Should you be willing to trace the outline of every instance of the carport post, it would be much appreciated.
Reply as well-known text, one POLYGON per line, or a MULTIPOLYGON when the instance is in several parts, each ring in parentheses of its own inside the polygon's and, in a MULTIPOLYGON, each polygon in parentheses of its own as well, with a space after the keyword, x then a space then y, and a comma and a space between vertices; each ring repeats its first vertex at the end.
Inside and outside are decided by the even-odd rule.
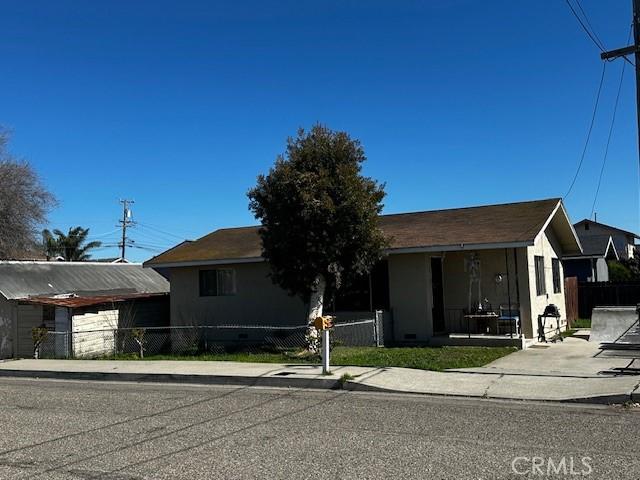
POLYGON ((322 373, 327 376, 330 372, 330 354, 329 329, 326 328, 321 331, 322 337, 322 373))

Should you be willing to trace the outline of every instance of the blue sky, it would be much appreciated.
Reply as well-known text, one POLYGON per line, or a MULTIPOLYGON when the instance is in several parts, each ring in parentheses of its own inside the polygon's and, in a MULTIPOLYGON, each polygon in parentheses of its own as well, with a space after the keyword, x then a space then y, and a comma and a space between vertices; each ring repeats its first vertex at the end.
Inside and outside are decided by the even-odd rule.
MULTIPOLYGON (((89 227, 98 240, 117 242, 116 223, 120 214, 119 198, 135 198, 134 217, 141 224, 130 232, 133 239, 151 250, 131 250, 131 259, 142 260, 184 238, 195 238, 220 227, 254 224, 245 195, 259 173, 266 171, 296 129, 320 122, 361 139, 368 157, 365 173, 387 183, 386 213, 413 211, 564 196, 575 171, 589 123, 601 70, 599 54, 562 0, 526 1, 243 1, 111 1, 107 2, 0 0, 0 123, 13 129, 12 151, 31 162, 61 203, 50 215, 50 227, 64 229, 77 225, 89 227)), ((638 179, 634 80, 631 68, 626 70, 611 146, 596 208, 599 221, 638 231, 638 179)), ((623 62, 609 63, 591 142, 580 176, 566 204, 574 222, 590 215, 623 62)), ((581 0, 599 37, 609 49, 625 46, 630 24, 630 1, 581 0)), ((99 256, 116 255, 115 249, 103 249, 99 256)))

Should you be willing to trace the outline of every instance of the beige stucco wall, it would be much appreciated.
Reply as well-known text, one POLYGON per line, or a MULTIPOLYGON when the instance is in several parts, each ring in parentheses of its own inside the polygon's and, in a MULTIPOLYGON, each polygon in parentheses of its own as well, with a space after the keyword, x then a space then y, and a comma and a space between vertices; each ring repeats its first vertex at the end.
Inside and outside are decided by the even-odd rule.
POLYGON ((246 325, 300 325, 306 323, 306 307, 300 298, 288 296, 284 290, 273 284, 268 275, 268 265, 264 262, 258 263, 246 263, 221 266, 186 267, 172 268, 171 273, 171 288, 170 304, 172 325, 227 325, 231 324, 246 325), (199 270, 215 269, 216 268, 234 268, 236 273, 236 295, 199 297, 199 270))
POLYGON ((430 257, 423 253, 390 255, 388 259, 390 306, 392 314, 395 340, 400 342, 409 341, 426 342, 432 335, 432 309, 431 272, 430 257))
MULTIPOLYGON (((542 313, 547 305, 554 304, 559 308, 562 316, 560 320, 560 325, 562 329, 566 328, 566 313, 564 291, 564 275, 562 263, 560 261, 560 293, 554 293, 553 288, 552 263, 552 258, 560 258, 561 249, 552 229, 549 227, 537 237, 534 246, 527 247, 528 266, 530 282, 529 289, 532 318, 527 322, 523 322, 523 329, 527 338, 537 338, 537 316, 542 313), (535 279, 535 268, 534 257, 538 255, 543 256, 544 260, 545 281, 547 293, 544 295, 537 295, 535 279)), ((548 319, 546 323, 546 331, 550 331, 557 326, 555 319, 548 319)))

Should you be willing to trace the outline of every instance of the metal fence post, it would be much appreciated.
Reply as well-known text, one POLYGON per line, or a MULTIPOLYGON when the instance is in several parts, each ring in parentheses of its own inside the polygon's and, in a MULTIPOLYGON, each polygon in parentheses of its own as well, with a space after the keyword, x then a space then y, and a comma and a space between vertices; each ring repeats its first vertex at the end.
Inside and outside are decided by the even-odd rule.
POLYGON ((375 320, 376 346, 381 347, 385 345, 384 319, 384 310, 376 310, 375 315, 375 320))
POLYGON ((376 346, 380 346, 379 339, 378 318, 378 311, 373 311, 373 334, 374 338, 373 339, 374 343, 376 346))
POLYGON ((320 332, 322 332, 322 373, 326 375, 330 374, 330 348, 329 329, 324 329, 320 332))

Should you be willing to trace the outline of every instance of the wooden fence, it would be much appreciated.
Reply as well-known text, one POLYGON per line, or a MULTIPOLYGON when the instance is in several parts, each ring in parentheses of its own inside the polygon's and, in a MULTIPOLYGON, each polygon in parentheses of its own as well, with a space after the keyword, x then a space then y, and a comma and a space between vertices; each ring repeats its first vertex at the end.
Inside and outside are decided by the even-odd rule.
POLYGON ((569 277, 565 279, 565 301, 566 315, 569 326, 571 326, 578 317, 578 307, 579 303, 578 298, 578 284, 577 277, 569 277))
POLYGON ((578 314, 580 318, 591 318, 592 309, 597 306, 635 306, 640 303, 640 281, 632 281, 628 282, 578 282, 578 314))

